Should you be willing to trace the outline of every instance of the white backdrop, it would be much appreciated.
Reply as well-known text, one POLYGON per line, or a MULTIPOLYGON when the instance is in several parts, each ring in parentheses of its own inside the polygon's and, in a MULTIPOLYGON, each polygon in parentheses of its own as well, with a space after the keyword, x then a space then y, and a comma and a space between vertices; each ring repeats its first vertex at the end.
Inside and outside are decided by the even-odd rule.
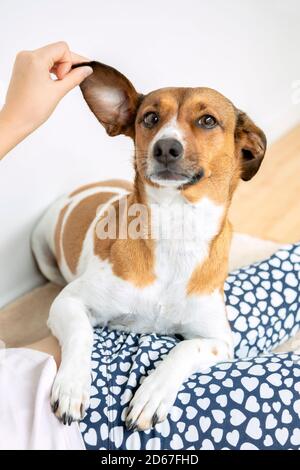
MULTIPOLYGON (((87 0, 0 0, 0 97, 4 95, 15 54, 22 49, 32 49, 57 40, 66 40, 74 51, 114 66, 130 78, 138 90, 145 92, 164 86, 210 86, 222 92, 238 106, 248 112, 266 132, 270 143, 300 120, 300 104, 295 101, 295 86, 299 86, 300 74, 300 0, 214 0, 209 2, 200 0, 87 0)), ((0 304, 4 304, 41 281, 30 254, 29 236, 34 224, 48 204, 59 195, 79 184, 113 176, 130 178, 132 174, 130 163, 132 154, 132 143, 124 137, 109 138, 85 105, 78 89, 67 96, 47 123, 13 151, 0 165, 0 304)))

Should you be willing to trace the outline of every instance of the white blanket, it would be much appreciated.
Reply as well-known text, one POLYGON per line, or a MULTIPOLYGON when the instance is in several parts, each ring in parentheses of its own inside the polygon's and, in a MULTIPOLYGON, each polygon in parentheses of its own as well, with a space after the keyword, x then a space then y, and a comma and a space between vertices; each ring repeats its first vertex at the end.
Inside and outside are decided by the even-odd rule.
POLYGON ((0 358, 0 449, 23 449, 34 450, 38 449, 49 450, 62 450, 85 449, 77 423, 73 423, 70 427, 61 424, 51 411, 50 402, 50 392, 57 369, 54 359, 50 356, 44 353, 23 348, 17 349, 0 349, 0 358))

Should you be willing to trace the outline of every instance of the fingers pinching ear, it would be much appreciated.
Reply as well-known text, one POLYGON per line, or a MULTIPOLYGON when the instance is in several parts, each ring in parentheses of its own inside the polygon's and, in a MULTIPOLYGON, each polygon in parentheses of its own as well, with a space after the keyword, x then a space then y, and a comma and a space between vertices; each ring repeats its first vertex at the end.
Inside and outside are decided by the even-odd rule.
POLYGON ((81 84, 83 80, 84 80, 90 75, 93 73, 93 69, 91 67, 87 66, 83 66, 83 67, 73 69, 64 76, 58 83, 62 90, 62 93, 65 94, 76 86, 81 84))

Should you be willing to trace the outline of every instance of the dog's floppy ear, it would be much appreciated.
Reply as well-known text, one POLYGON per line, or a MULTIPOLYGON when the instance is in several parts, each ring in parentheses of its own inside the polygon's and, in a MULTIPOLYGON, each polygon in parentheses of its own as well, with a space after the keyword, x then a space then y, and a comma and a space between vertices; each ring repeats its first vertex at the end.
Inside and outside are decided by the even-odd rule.
POLYGON ((263 131, 254 124, 254 122, 243 112, 237 109, 237 117, 235 133, 236 149, 240 160, 241 174, 241 179, 248 182, 257 172, 261 164, 265 154, 267 144, 266 137, 263 131))
POLYGON ((74 65, 75 67, 87 65, 93 68, 93 73, 81 83, 80 87, 87 104, 110 136, 114 136, 124 134, 134 138, 134 125, 137 109, 143 95, 138 94, 129 80, 117 70, 107 65, 94 61, 74 65))

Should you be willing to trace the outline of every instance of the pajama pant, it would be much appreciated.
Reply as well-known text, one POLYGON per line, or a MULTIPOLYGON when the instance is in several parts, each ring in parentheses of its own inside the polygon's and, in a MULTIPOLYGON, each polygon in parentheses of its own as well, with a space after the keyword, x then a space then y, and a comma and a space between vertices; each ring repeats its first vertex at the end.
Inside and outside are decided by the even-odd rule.
POLYGON ((180 340, 174 337, 152 334, 132 334, 100 327, 95 329, 92 359, 92 386, 90 407, 80 427, 87 449, 138 449, 155 450, 214 449, 300 449, 300 353, 271 354, 270 351, 296 333, 300 326, 300 243, 293 245, 285 246, 267 260, 230 273, 225 284, 225 297, 229 320, 234 334, 235 350, 235 360, 218 364, 200 373, 192 375, 182 386, 166 420, 147 431, 128 431, 124 424, 129 403, 141 381, 155 366, 180 340))

